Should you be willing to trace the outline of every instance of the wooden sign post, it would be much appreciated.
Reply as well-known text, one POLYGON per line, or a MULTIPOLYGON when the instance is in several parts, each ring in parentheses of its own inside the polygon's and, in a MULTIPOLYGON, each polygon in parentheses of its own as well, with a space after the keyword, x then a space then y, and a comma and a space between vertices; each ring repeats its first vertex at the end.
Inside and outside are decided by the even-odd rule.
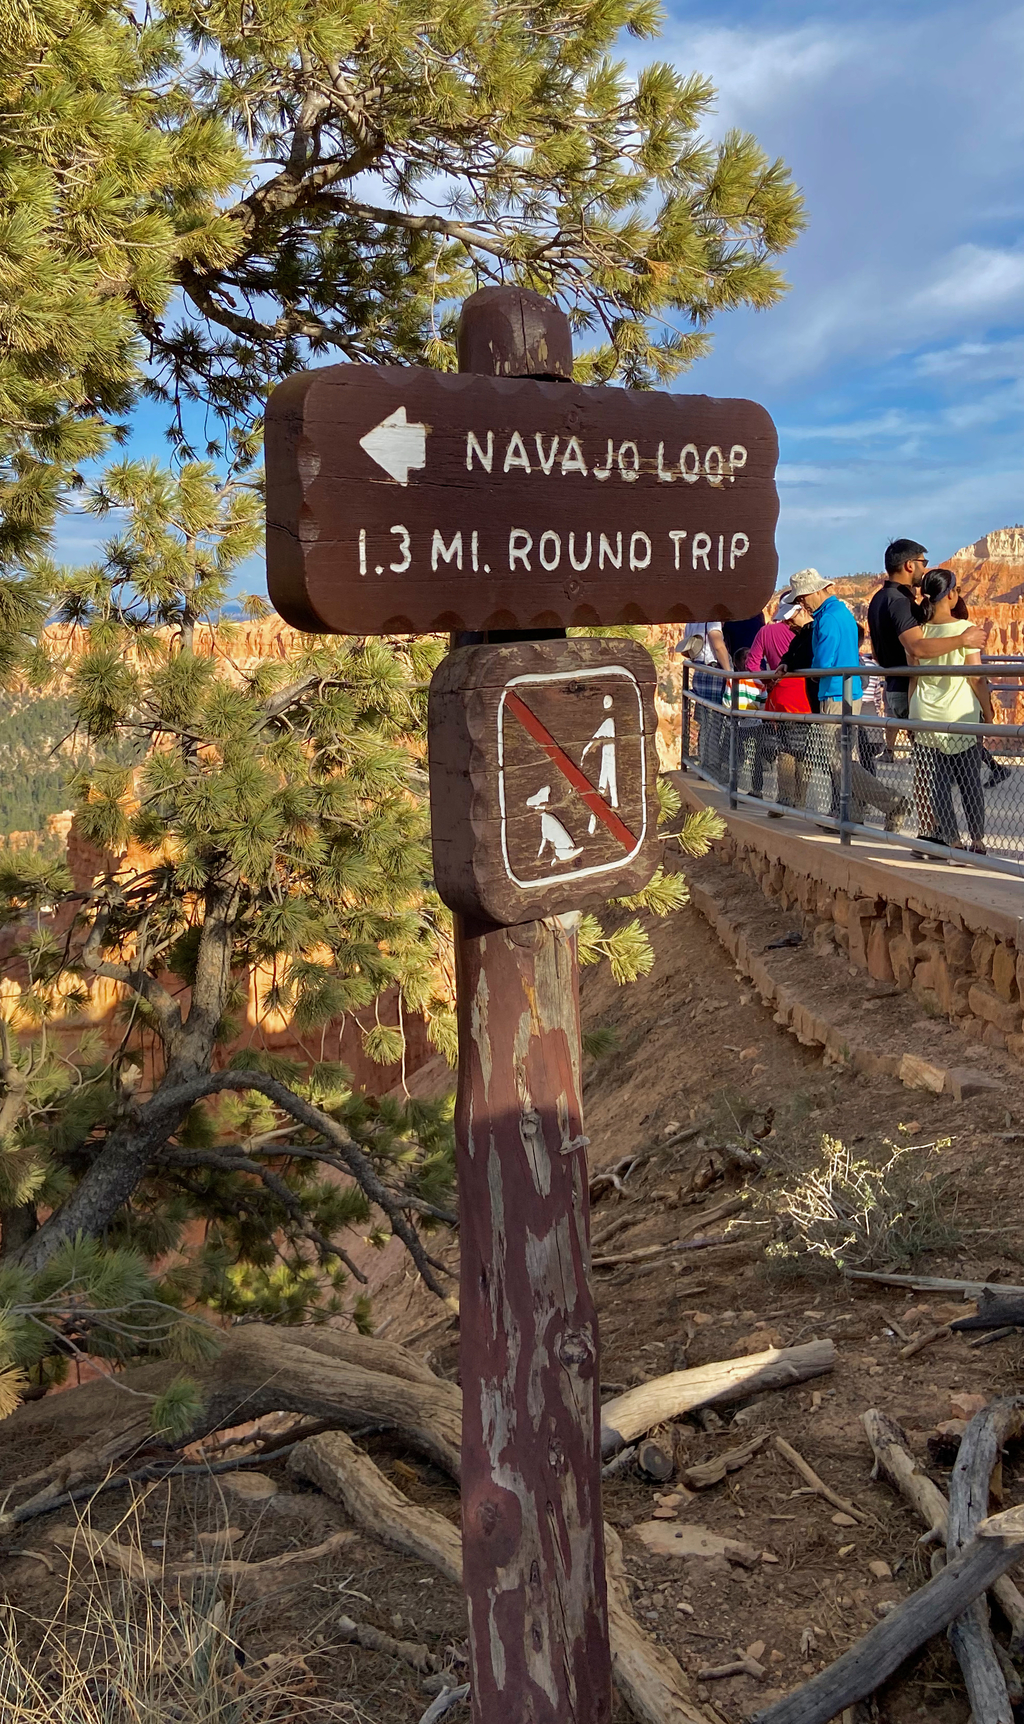
POLYGON ((461 1247, 462 1513, 474 1724, 609 1724, 611 1688, 601 1503, 598 1332, 589 1279, 588 1167, 583 1123, 576 930, 580 909, 640 889, 657 867, 654 663, 629 639, 551 639, 567 626, 752 616, 775 588, 775 428, 756 404, 575 386, 568 320, 549 300, 516 288, 482 290, 462 308, 459 377, 402 368, 337 366, 293 377, 273 393, 267 416, 268 574, 271 599, 285 619, 310 632, 481 631, 478 644, 457 646, 433 676, 428 725, 434 868, 438 893, 456 912, 459 1067, 456 1125, 461 1247))

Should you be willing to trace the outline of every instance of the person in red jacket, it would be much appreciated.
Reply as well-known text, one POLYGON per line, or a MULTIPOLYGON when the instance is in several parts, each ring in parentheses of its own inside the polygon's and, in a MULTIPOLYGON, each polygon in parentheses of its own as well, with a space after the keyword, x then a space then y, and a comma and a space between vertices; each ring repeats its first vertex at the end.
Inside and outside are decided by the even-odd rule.
MULTIPOLYGON (((802 724, 794 717, 771 724, 763 719, 759 740, 759 758, 755 760, 752 788, 754 794, 761 793, 754 780, 762 780, 767 748, 774 748, 777 764, 777 801, 795 808, 803 805, 810 773, 807 761, 809 727, 802 724)), ((749 649, 747 670, 777 672, 806 618, 803 606, 787 590, 780 597, 774 620, 761 628, 749 649)), ((799 676, 781 676, 770 684, 765 711, 798 715, 811 713, 805 678, 799 676)), ((769 811, 770 817, 781 818, 777 811, 769 811)))

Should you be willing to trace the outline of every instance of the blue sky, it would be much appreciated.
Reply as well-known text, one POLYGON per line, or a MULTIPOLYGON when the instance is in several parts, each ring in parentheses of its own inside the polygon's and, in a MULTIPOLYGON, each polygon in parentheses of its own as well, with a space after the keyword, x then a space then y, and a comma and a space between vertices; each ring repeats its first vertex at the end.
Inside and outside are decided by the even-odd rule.
MULTIPOLYGON (((732 314, 715 324, 715 352, 688 372, 678 387, 702 393, 751 396, 767 406, 779 427, 781 444, 779 549, 781 575, 810 563, 833 576, 878 567, 888 537, 912 535, 942 557, 990 529, 1024 520, 1024 6, 992 0, 943 7, 904 0, 860 6, 805 0, 722 0, 714 6, 674 0, 660 42, 628 46, 632 62, 662 57, 711 76, 720 95, 709 129, 715 135, 734 125, 752 131, 770 154, 787 160, 807 197, 809 229, 783 262, 793 287, 781 306, 766 314, 732 314)), ((61 529, 59 553, 70 561, 87 558, 96 539, 93 523, 76 514, 61 529)), ((150 406, 139 413, 138 452, 162 453, 157 416, 150 406)), ((245 584, 260 586, 260 570, 249 568, 245 584)))

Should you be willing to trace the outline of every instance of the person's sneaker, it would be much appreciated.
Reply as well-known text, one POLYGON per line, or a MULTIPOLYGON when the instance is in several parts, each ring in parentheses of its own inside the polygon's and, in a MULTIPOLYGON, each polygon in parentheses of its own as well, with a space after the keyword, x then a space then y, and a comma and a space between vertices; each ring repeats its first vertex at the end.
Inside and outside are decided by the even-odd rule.
POLYGON ((992 770, 990 775, 984 782, 984 788, 993 788, 1012 776, 1014 770, 1005 765, 995 765, 992 770))
POLYGON ((886 815, 883 829, 887 832, 893 833, 899 831, 902 822, 910 812, 910 801, 906 798, 900 798, 890 809, 886 815))

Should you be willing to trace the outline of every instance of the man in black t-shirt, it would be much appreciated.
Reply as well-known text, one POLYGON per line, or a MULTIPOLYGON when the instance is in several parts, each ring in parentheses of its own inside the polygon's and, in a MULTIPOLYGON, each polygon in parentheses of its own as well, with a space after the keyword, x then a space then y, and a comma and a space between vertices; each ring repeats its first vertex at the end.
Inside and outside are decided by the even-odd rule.
MULTIPOLYGON (((890 542, 885 554, 886 581, 872 598, 868 610, 868 625, 875 662, 884 669, 908 666, 908 653, 913 661, 941 657, 948 649, 948 639, 925 637, 914 595, 928 567, 928 556, 924 547, 912 540, 900 539, 890 542)), ((885 677, 885 702, 887 715, 897 719, 909 717, 909 679, 905 677, 885 677)), ((973 648, 984 647, 987 632, 976 625, 958 639, 958 645, 973 648)))

